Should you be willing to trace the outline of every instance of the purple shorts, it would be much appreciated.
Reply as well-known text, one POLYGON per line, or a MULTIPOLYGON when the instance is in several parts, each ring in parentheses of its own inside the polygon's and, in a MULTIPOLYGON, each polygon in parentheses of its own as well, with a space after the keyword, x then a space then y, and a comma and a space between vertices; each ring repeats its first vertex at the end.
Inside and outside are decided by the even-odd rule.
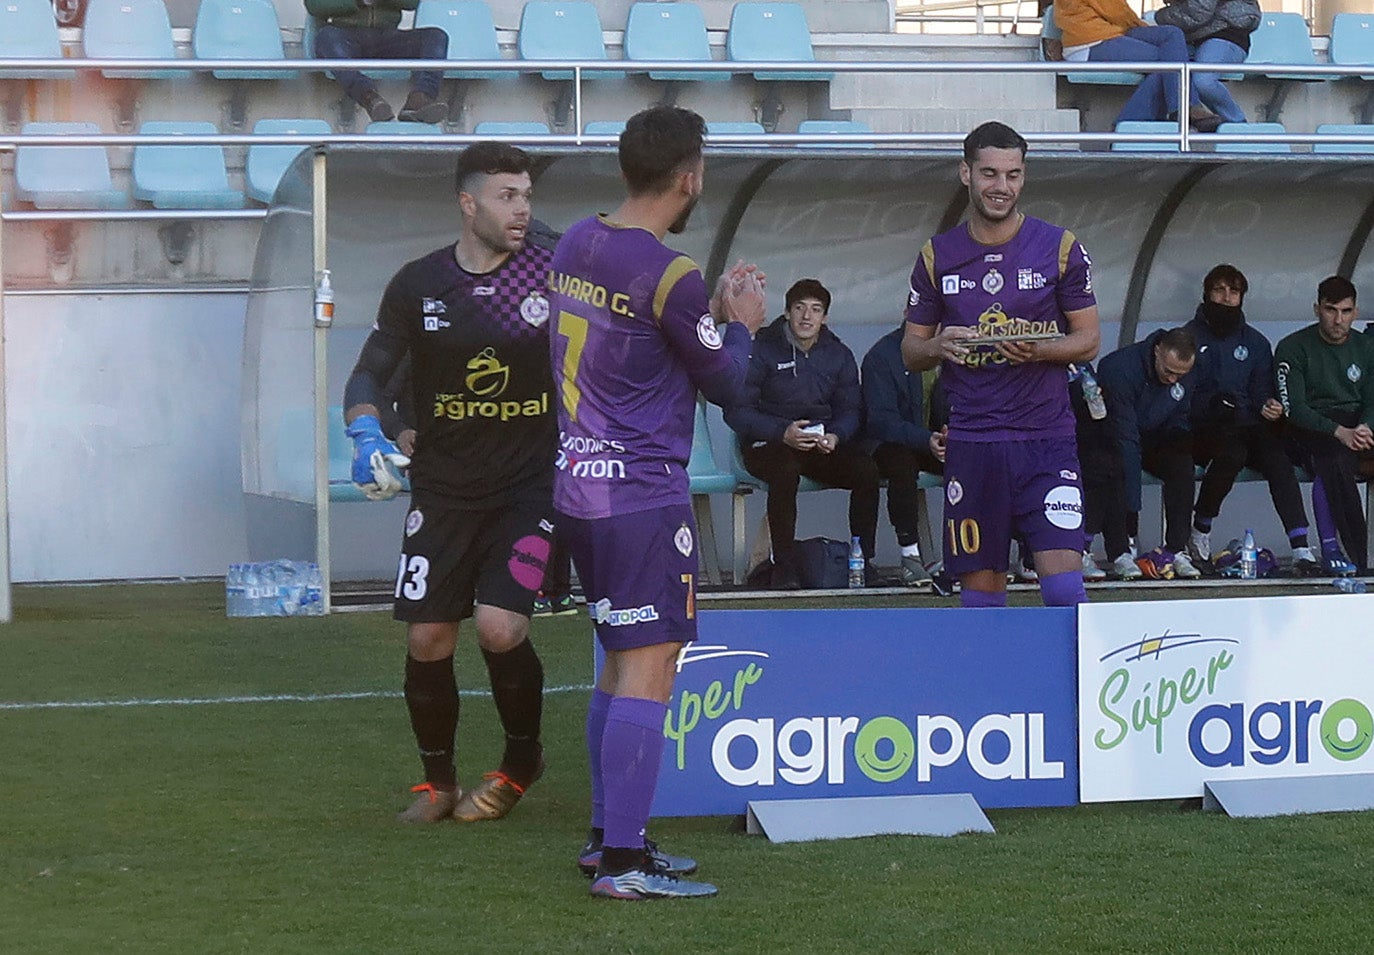
POLYGON ((1007 571, 1013 532, 1033 551, 1064 550, 1081 551, 1084 543, 1081 484, 1075 437, 1071 436, 999 442, 971 442, 950 438, 947 447, 943 546, 946 571, 955 577, 981 570, 1007 571))
POLYGON ((695 587, 698 558, 695 520, 690 505, 680 504, 603 518, 582 520, 562 515, 558 524, 578 573, 598 638, 605 650, 616 651, 667 643, 686 643, 696 640, 695 587))

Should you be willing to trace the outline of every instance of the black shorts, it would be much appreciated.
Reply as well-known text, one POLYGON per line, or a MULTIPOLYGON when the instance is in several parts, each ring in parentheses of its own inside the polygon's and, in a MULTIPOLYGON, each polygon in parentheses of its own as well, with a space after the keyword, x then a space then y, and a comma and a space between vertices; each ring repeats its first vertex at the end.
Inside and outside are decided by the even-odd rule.
POLYGON ((458 622, 471 616, 476 603, 494 606, 530 617, 535 596, 541 588, 551 548, 553 510, 550 498, 537 495, 484 511, 447 506, 442 499, 417 493, 407 514, 395 590, 394 618, 406 622, 458 622))

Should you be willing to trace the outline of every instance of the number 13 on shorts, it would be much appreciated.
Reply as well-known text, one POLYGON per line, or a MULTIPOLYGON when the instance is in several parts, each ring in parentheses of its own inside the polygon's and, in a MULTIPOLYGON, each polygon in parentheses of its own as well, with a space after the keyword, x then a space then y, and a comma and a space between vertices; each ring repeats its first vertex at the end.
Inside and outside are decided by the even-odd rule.
POLYGON ((977 554, 981 547, 981 534, 977 520, 972 518, 964 518, 959 520, 950 519, 946 520, 950 551, 951 555, 968 555, 977 554))

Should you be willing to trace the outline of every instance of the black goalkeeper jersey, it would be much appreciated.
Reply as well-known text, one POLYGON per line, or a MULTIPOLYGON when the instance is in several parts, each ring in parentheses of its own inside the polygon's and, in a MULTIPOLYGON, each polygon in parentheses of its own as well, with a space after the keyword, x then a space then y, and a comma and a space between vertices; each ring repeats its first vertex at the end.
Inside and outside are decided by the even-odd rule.
POLYGON ((486 508, 517 498, 551 493, 553 461, 558 441, 549 359, 547 277, 552 252, 528 242, 491 273, 473 275, 457 265, 452 244, 402 266, 384 291, 369 347, 374 343, 392 355, 408 352, 412 361, 411 384, 417 441, 410 472, 412 489, 443 495, 461 507, 486 508))

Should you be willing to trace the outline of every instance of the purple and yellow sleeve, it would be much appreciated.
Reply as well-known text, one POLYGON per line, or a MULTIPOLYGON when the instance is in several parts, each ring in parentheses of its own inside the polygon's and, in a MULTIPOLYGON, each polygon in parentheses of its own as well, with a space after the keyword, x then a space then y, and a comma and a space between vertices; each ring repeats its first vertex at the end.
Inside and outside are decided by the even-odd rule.
POLYGON ((920 325, 932 326, 940 324, 943 318, 943 301, 937 290, 935 271, 935 255, 932 241, 928 241, 923 247, 912 271, 905 315, 906 321, 920 325))
POLYGON ((1061 312, 1073 312, 1097 305, 1093 290, 1090 258, 1072 232, 1066 229, 1061 236, 1058 261, 1060 278, 1056 286, 1056 295, 1061 312))

